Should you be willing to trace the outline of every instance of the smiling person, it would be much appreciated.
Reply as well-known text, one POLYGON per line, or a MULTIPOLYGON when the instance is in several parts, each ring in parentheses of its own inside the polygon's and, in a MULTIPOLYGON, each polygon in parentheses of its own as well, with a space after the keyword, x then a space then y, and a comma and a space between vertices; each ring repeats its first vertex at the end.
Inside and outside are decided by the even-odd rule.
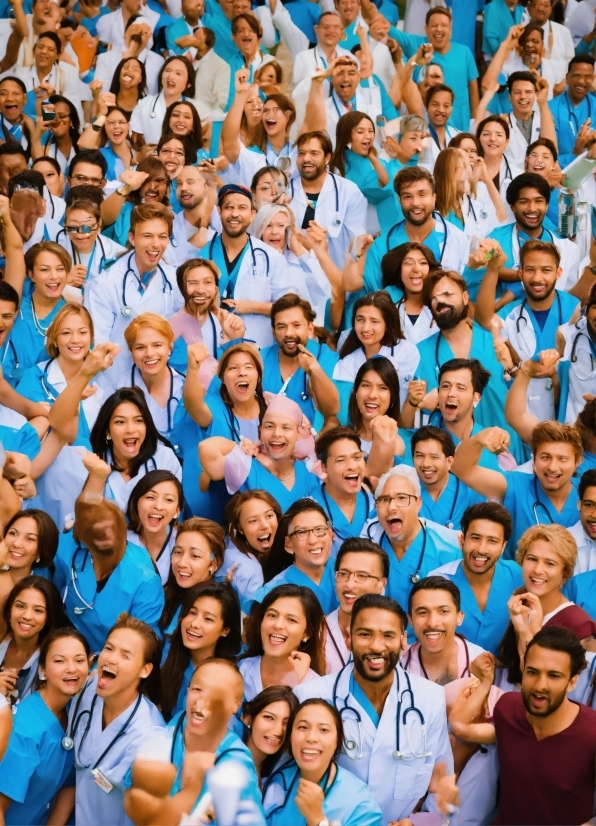
POLYGON ((421 163, 429 168, 432 174, 438 154, 448 146, 452 138, 461 132, 450 123, 450 118, 452 114, 455 95, 451 88, 442 83, 432 85, 426 94, 425 105, 429 126, 430 137, 425 138, 425 150, 420 159, 421 163))
POLYGON ((164 585, 168 579, 171 563, 171 557, 176 538, 175 530, 184 504, 184 498, 181 484, 174 474, 167 470, 152 470, 140 479, 135 486, 128 501, 126 516, 128 527, 127 539, 134 544, 144 547, 153 561, 164 585))
POLYGON ((145 65, 133 56, 122 60, 115 68, 109 91, 114 97, 116 105, 124 111, 128 122, 132 113, 137 105, 147 94, 147 82, 145 65))
POLYGON ((49 121, 43 121, 41 99, 37 97, 37 115, 36 126, 32 138, 32 154, 34 158, 49 156, 58 161, 63 174, 67 173, 70 164, 78 151, 78 140, 80 132, 80 121, 77 109, 71 100, 61 95, 51 94, 47 99, 53 106, 55 118, 49 121))
POLYGON ((576 542, 578 550, 577 560, 574 569, 574 576, 595 569, 596 563, 596 469, 589 469, 582 474, 578 486, 578 499, 579 521, 568 528, 576 542))
POLYGON ((205 661, 215 657, 234 661, 241 649, 241 615, 238 600, 230 585, 226 583, 205 582, 192 587, 185 596, 175 630, 169 639, 169 650, 161 668, 162 692, 161 710, 167 722, 185 708, 188 689, 193 673, 205 661))
MULTIPOLYGON (((182 266, 195 256, 196 248, 204 245, 205 241, 212 238, 215 231, 211 226, 216 193, 215 187, 211 182, 208 184, 205 176, 201 170, 195 166, 185 166, 178 173, 175 180, 175 191, 176 214, 173 227, 172 242, 168 250, 168 261, 182 266)), ((189 138, 183 138, 187 146, 189 142, 189 138)))
POLYGON ((195 154, 194 163, 208 158, 208 154, 204 146, 203 128, 200 116, 192 102, 177 101, 169 106, 164 119, 162 130, 162 137, 168 134, 186 137, 192 144, 195 154))
POLYGON ((289 686, 271 686, 264 689, 251 700, 243 702, 241 719, 247 730, 246 745, 250 751, 261 782, 266 781, 278 760, 285 743, 287 727, 290 717, 298 706, 298 700, 289 686))
MULTIPOLYGON (((593 97, 592 90, 594 78, 594 57, 590 54, 582 53, 584 47, 578 46, 578 53, 568 62, 566 79, 567 87, 563 94, 553 99, 549 104, 555 124, 558 150, 561 156, 561 165, 564 169, 575 157, 583 152, 591 132, 591 124, 586 122, 591 120, 593 97)), ((593 39, 594 35, 591 31, 587 36, 593 39)))
POLYGON ((171 569, 165 587, 165 605, 160 624, 166 636, 171 636, 178 623, 182 603, 186 597, 188 590, 198 584, 212 579, 223 563, 225 538, 223 529, 213 521, 197 517, 193 517, 182 522, 177 528, 176 538, 171 557, 171 569))
POLYGON ((78 143, 80 148, 98 149, 106 160, 107 166, 105 176, 108 181, 118 180, 121 174, 133 164, 133 152, 128 138, 129 130, 129 117, 130 113, 116 105, 108 106, 107 94, 99 96, 98 107, 99 115, 83 132, 78 143))
POLYGON ((8 630, 8 634, 0 643, 0 694, 4 695, 12 705, 20 704, 33 690, 36 682, 40 648, 46 638, 54 629, 66 627, 69 623, 63 609, 59 593, 53 583, 46 579, 38 576, 28 576, 16 583, 2 609, 3 623, 8 630))
POLYGON ((239 667, 244 679, 245 699, 251 700, 263 689, 273 685, 287 685, 293 688, 299 684, 316 678, 325 671, 324 647, 324 614, 311 588, 292 584, 281 584, 270 591, 261 603, 254 602, 245 632, 247 647, 239 662, 239 667))
POLYGON ((339 672, 351 659, 350 640, 350 626, 352 610, 357 599, 365 594, 373 593, 378 594, 384 591, 389 573, 389 559, 386 552, 369 539, 352 537, 342 543, 335 560, 335 585, 339 608, 325 616, 326 635, 325 642, 325 655, 327 666, 327 673, 339 672))
POLYGON ((131 15, 126 23, 124 30, 124 39, 122 44, 111 43, 108 51, 103 52, 98 55, 95 68, 94 79, 103 81, 106 88, 110 88, 114 79, 123 67, 122 63, 131 60, 142 65, 147 79, 148 94, 154 95, 157 91, 157 78, 164 61, 162 57, 150 48, 153 37, 154 24, 144 16, 142 6, 141 13, 131 15))
POLYGON ((106 823, 123 822, 124 779, 133 761, 141 741, 164 728, 163 719, 153 701, 159 701, 159 664, 160 642, 152 627, 126 613, 122 613, 111 628, 97 661, 97 670, 69 710, 69 735, 74 742, 74 752, 77 756, 76 769, 76 821, 84 826, 90 826, 99 819, 106 823))
POLYGON ((73 766, 73 752, 62 747, 67 728, 67 707, 83 687, 88 676, 90 649, 85 637, 76 630, 65 628, 52 631, 46 638, 39 652, 39 687, 19 705, 19 714, 14 717, 13 728, 4 758, 0 765, 0 812, 5 824, 33 824, 47 822, 65 823, 73 812, 75 791, 72 784, 67 785, 73 766))

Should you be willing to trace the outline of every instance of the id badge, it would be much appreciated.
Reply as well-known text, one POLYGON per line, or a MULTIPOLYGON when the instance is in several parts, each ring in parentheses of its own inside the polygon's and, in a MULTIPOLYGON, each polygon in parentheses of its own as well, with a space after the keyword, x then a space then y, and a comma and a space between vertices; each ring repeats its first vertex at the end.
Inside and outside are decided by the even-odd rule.
POLYGON ((95 783, 99 786, 101 790, 107 794, 111 792, 114 787, 112 783, 107 779, 100 769, 96 768, 91 771, 92 776, 93 775, 95 783))

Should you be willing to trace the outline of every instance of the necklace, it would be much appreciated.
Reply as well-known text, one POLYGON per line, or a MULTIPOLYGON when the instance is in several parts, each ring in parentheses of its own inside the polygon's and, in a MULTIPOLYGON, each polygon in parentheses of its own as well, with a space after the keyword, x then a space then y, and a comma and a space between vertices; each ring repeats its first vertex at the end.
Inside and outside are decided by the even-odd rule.
POLYGON ((49 322, 45 328, 41 324, 36 311, 33 299, 31 297, 32 320, 33 318, 34 325, 38 333, 45 339, 51 322, 49 322))
POLYGON ((278 477, 279 481, 283 483, 284 482, 288 480, 294 471, 294 469, 295 459, 292 466, 292 467, 290 471, 286 476, 282 478, 278 477))

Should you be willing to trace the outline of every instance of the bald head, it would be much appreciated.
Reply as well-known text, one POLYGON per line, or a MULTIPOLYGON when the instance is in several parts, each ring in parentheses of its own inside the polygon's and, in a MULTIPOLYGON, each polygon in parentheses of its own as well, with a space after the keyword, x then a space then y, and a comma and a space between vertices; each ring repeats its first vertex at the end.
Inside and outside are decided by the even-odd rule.
POLYGON ((184 166, 177 179, 177 199, 184 210, 191 210, 200 205, 203 201, 206 195, 207 189, 205 179, 200 170, 193 166, 184 166))

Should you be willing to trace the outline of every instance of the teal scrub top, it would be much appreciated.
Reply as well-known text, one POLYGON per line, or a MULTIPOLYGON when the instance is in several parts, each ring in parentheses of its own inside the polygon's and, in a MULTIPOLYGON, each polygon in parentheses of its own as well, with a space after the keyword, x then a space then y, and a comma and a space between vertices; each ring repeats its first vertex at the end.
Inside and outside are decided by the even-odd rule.
MULTIPOLYGON (((334 559, 330 558, 326 564, 320 584, 317 584, 293 564, 277 575, 258 589, 250 602, 262 602, 266 595, 277 586, 285 584, 293 584, 310 588, 316 596, 325 615, 335 610, 339 605, 335 590, 334 559)), ((245 604, 241 608, 247 613, 245 604)))

